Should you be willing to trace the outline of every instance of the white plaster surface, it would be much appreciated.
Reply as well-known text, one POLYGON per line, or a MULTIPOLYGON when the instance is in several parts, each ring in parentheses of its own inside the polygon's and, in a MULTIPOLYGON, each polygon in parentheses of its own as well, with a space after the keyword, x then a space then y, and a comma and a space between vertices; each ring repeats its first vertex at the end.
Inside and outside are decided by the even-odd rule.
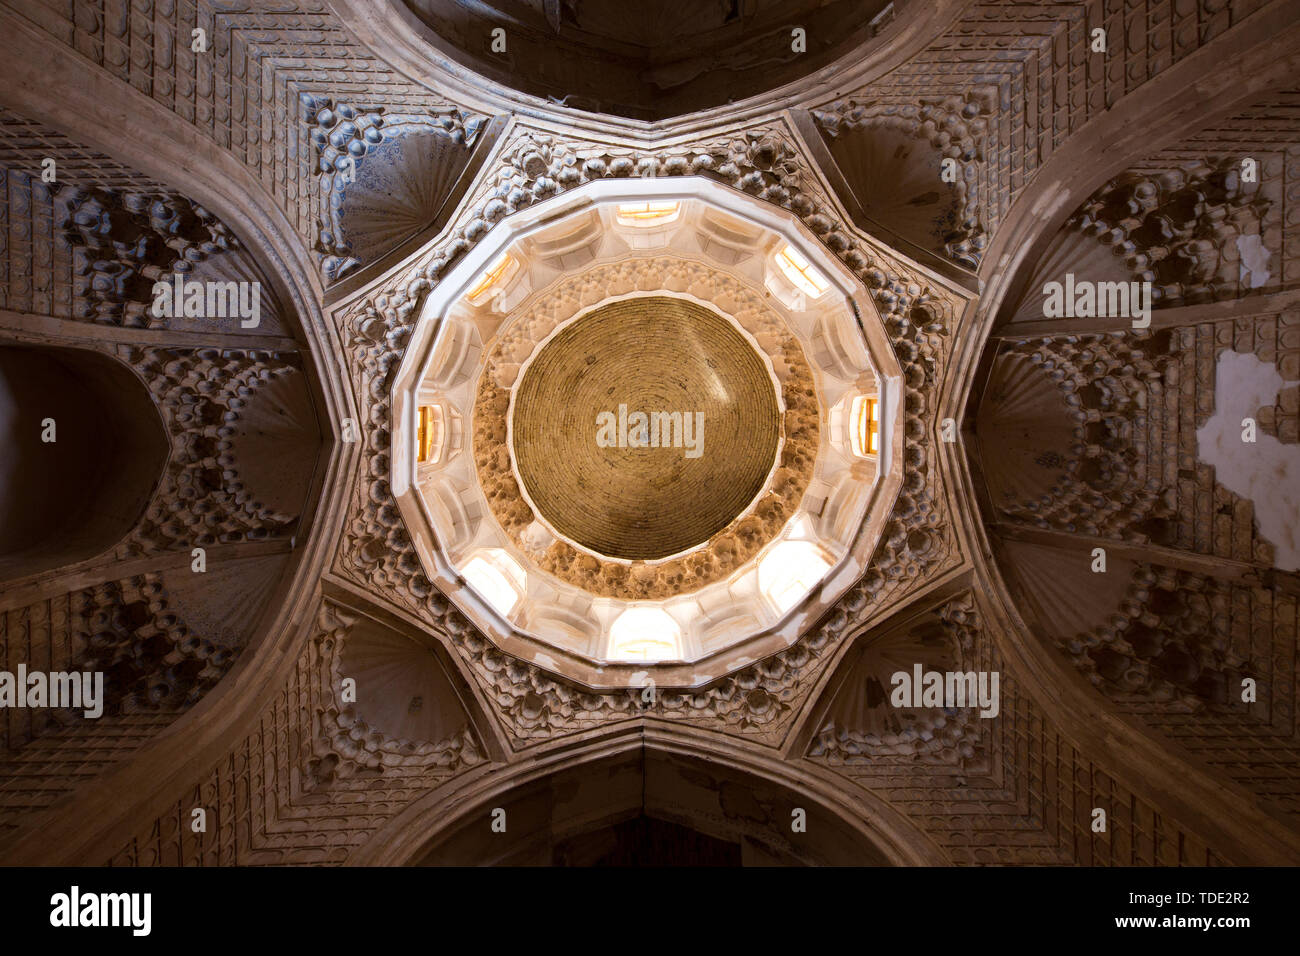
POLYGON ((1264 245, 1261 238, 1258 234, 1239 235, 1235 241, 1240 258, 1239 265, 1239 280, 1248 288, 1253 289, 1263 287, 1271 277, 1268 265, 1271 253, 1264 245))
POLYGON ((1284 381, 1275 364, 1263 362, 1253 354, 1224 350, 1219 356, 1216 369, 1215 414, 1197 431, 1198 459, 1215 468, 1217 480, 1231 491, 1253 503, 1260 534, 1275 547, 1275 567, 1285 570, 1300 570, 1300 445, 1285 443, 1257 429, 1255 443, 1243 442, 1243 419, 1256 417, 1260 407, 1276 404, 1278 391, 1294 383, 1284 381))

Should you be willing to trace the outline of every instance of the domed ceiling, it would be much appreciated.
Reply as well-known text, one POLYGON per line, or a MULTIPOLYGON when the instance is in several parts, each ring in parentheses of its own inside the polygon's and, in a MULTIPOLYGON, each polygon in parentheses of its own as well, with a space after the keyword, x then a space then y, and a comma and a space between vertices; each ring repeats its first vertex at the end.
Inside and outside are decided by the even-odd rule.
POLYGON ((651 295, 602 305, 571 323, 539 349, 520 378, 509 409, 509 447, 525 494, 542 520, 579 547, 607 557, 646 561, 666 559, 705 543, 750 509, 776 465, 781 430, 778 384, 756 348, 721 316, 685 299, 651 295), (666 453, 651 457, 643 452, 661 446, 666 453))
POLYGON ((893 16, 895 4, 882 0, 688 0, 632 5, 616 0, 531 0, 468 4, 447 0, 408 0, 406 6, 431 44, 455 62, 514 89, 572 109, 647 120, 663 119, 760 95, 855 55, 893 16))
POLYGON ((0 851, 8 863, 217 865, 668 862, 1118 865, 1293 864, 1300 860, 1300 738, 1296 728, 1300 404, 1299 19, 1288 0, 1145 1, 1119 15, 1095 3, 720 3, 629 5, 603 1, 198 3, 104 6, 0 4, 0 423, 12 452, 0 470, 0 670, 102 673, 103 713, 38 706, 0 709, 0 851))
POLYGON ((859 573, 902 478, 898 366, 869 295, 853 274, 818 248, 796 218, 698 178, 601 178, 555 203, 520 211, 448 273, 422 302, 410 348, 394 382, 393 489, 427 574, 497 646, 593 687, 626 687, 640 680, 693 687, 752 662, 757 654, 792 644, 859 573))

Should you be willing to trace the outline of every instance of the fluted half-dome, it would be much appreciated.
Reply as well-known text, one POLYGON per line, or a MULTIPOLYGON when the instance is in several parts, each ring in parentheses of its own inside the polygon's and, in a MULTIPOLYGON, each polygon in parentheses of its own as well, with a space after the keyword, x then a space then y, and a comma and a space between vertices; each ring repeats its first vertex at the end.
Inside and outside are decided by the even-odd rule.
POLYGON ((764 485, 776 461, 781 425, 775 382, 761 356, 738 329, 711 310, 684 299, 656 296, 616 301, 595 310, 566 327, 541 349, 524 373, 512 408, 512 447, 524 488, 544 519, 567 538, 604 556, 629 559, 661 559, 706 542, 744 512, 764 485))

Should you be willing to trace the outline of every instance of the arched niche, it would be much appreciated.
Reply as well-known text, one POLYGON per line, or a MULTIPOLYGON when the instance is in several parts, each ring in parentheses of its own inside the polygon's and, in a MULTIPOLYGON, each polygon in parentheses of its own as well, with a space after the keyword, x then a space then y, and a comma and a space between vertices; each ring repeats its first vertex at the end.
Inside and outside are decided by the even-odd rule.
POLYGON ((743 4, 675 0, 642 6, 613 0, 554 3, 521 3, 510 0, 403 0, 408 22, 441 56, 489 81, 573 109, 651 121, 729 104, 829 70, 849 68, 894 15, 897 5, 881 0, 750 0, 743 4))
POLYGON ((1070 460, 1082 456, 1076 448, 1076 409, 1072 409, 1050 371, 1021 353, 1004 353, 996 357, 976 417, 976 431, 983 472, 993 507, 1033 514, 1067 478, 1070 460))
POLYGON ((543 775, 533 776, 504 792, 494 792, 458 804, 459 813, 442 819, 436 833, 406 844, 414 849, 408 859, 394 862, 427 865, 890 865, 888 851, 866 838, 863 824, 806 792, 759 771, 646 741, 646 746, 628 747, 587 759, 578 754, 543 775), (792 832, 792 811, 806 811, 806 832, 792 832), (494 833, 491 824, 496 809, 505 811, 506 831, 494 833))
POLYGON ((144 384, 127 367, 98 352, 78 349, 5 345, 0 346, 0 439, 6 452, 0 456, 0 580, 12 579, 85 560, 110 549, 133 528, 150 499, 168 457, 169 443, 160 416, 144 384))
POLYGON ((442 129, 405 128, 400 125, 392 130, 355 165, 355 180, 342 191, 338 216, 341 240, 351 254, 362 264, 376 262, 407 239, 434 224, 468 162, 471 147, 442 129))
POLYGON ((350 630, 343 646, 340 664, 342 674, 355 680, 357 689, 356 713, 369 727, 396 741, 438 743, 457 736, 472 724, 457 686, 454 670, 438 651, 369 618, 362 618, 350 630))
POLYGON ((957 184, 941 178, 944 153, 926 138, 923 124, 900 117, 884 116, 842 130, 827 143, 853 194, 869 219, 924 249, 944 257, 952 256, 970 268, 976 264, 961 253, 979 224, 966 206, 966 197, 957 184))

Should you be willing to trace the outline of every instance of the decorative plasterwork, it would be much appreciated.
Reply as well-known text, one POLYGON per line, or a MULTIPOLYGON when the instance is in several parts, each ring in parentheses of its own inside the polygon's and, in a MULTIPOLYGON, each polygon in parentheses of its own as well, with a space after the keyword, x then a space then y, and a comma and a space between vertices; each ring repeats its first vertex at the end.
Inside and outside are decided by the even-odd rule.
MULTIPOLYGON (((862 73, 836 74, 819 88, 869 103, 915 105, 975 89, 994 106, 979 182, 990 229, 1003 219, 1017 194, 1028 199, 1014 224, 1038 218, 1042 201, 1098 155, 1080 140, 1104 144, 1116 161, 1128 162, 1133 137, 1115 136, 1117 122, 1152 137, 1148 124, 1132 122, 1135 89, 1163 109, 1156 87, 1194 82, 1212 107, 1225 84, 1251 85, 1260 51, 1283 62, 1286 43, 1255 44, 1250 57, 1232 60, 1233 38, 1287 26, 1288 5, 1254 0, 1139 0, 1127 5, 974 4, 929 48, 899 50, 891 72, 872 61, 862 73), (1103 61, 1088 54, 1090 28, 1123 38, 1103 61)), ((689 119, 670 148, 655 140, 663 130, 639 126, 628 133, 646 145, 564 142, 565 134, 514 130, 521 153, 504 153, 425 261, 402 266, 334 315, 361 418, 362 461, 333 573, 372 590, 377 599, 417 618, 461 657, 518 748, 646 712, 630 694, 593 694, 493 646, 431 588, 397 515, 387 486, 391 372, 401 358, 417 303, 443 273, 425 268, 436 255, 446 264, 473 247, 499 217, 483 218, 487 200, 552 196, 593 177, 629 175, 648 156, 656 173, 689 169, 756 193, 787 186, 834 222, 841 221, 796 145, 776 175, 733 144, 746 138, 693 132, 712 124, 752 122, 759 105, 689 119), (632 161, 558 179, 575 150, 632 161), (708 153, 717 163, 688 166, 708 153)), ((303 14, 220 12, 207 3, 143 5, 128 18, 21 4, 31 19, 6 15, 13 64, 25 69, 32 34, 47 30, 36 56, 65 41, 85 61, 98 106, 125 115, 118 93, 144 93, 169 111, 162 136, 180 143, 189 132, 267 188, 248 205, 274 195, 310 242, 319 234, 318 168, 297 109, 302 88, 350 99, 362 88, 371 102, 410 112, 446 106, 387 65, 425 77, 427 62, 403 58, 392 44, 372 57, 339 25, 342 19, 367 43, 364 18, 352 9, 381 10, 379 4, 336 1, 303 14), (215 56, 196 57, 179 40, 195 25, 210 27, 215 56)), ((661 726, 693 722, 770 743, 780 742, 844 639, 961 560, 952 491, 955 459, 935 438, 939 418, 960 403, 966 366, 951 353, 954 340, 976 339, 959 315, 963 302, 853 229, 827 232, 830 249, 857 249, 882 271, 875 293, 906 372, 906 452, 910 474, 882 546, 865 578, 817 628, 789 650, 693 692, 662 692, 654 707, 661 726)), ((1000 755, 1015 766, 994 782, 953 780, 949 753, 929 776, 887 766, 884 783, 867 769, 882 765, 874 752, 855 754, 845 773, 907 812, 959 862, 1208 863, 1269 856, 1236 840, 1202 839, 1219 824, 1175 819, 1162 798, 1180 778, 1161 766, 1140 794, 1134 758, 1112 777, 1094 763, 1101 732, 1073 746, 1062 736, 1086 723, 1055 720, 1068 709, 1009 691, 1000 755), (1090 835, 1083 809, 1094 803, 1110 808, 1113 836, 1090 835)), ((331 698, 331 673, 310 633, 301 640, 286 629, 262 658, 302 659, 266 709, 252 708, 231 740, 201 745, 213 768, 145 825, 114 862, 337 862, 444 778, 420 777, 403 786, 361 775, 329 777, 305 801, 298 786, 315 729, 303 716, 331 698), (210 836, 193 835, 184 824, 187 811, 200 800, 221 808, 210 836)), ((439 72, 433 84, 493 105, 521 106, 549 127, 612 131, 616 125, 508 97, 439 72)), ((1226 721, 1224 734, 1204 749, 1268 781, 1257 790, 1269 798, 1287 784, 1269 758, 1257 760, 1226 721)), ((784 91, 764 99, 756 138, 795 141, 769 107, 808 102, 784 91)), ((60 847, 86 846, 84 802, 72 808, 60 847)), ((1262 814, 1249 800, 1238 802, 1242 822, 1224 822, 1221 828, 1245 836, 1262 814)), ((955 602, 939 615, 965 634, 975 625, 967 602, 955 602)), ((1165 711, 1151 713, 1168 733, 1201 734, 1204 715, 1181 725, 1165 711)), ((1198 604, 1195 615, 1147 626, 1179 636, 1188 624, 1207 625, 1198 604)), ((1208 777, 1188 762, 1189 786, 1206 795, 1208 777)), ((1117 750, 1144 753, 1111 722, 1117 750)), ((47 78, 52 86, 87 78, 62 68, 47 78)), ((1055 689, 1037 660, 1032 691, 1055 689)), ((1233 612, 1233 627, 1250 638, 1253 617, 1233 612)), ((990 640, 1014 644, 998 620, 990 623, 990 640)), ((1009 247, 1028 246, 1026 234, 1007 228, 1009 247)), ((934 3, 936 21, 952 17, 955 5, 934 3)), ((1279 647, 1294 646, 1294 632, 1277 627, 1279 647)), ((150 141, 146 123, 135 123, 129 134, 150 141)), ((1146 650, 1154 638, 1144 631, 1132 651, 1146 650)), ((1293 617, 1295 601, 1269 590, 1293 617)), ((774 192, 763 199, 787 206, 791 197, 774 192)), ((872 750, 869 728, 854 744, 872 750)), ((1007 266, 994 254, 986 275, 1007 266)), ((532 767, 535 748, 515 765, 532 767)))
POLYGON ((266 507, 240 479, 235 454, 235 427, 259 390, 278 380, 297 374, 297 354, 238 349, 174 349, 123 347, 121 357, 143 377, 164 417, 172 440, 172 450, 163 479, 137 528, 121 547, 122 554, 136 554, 171 548, 187 548, 286 535, 295 527, 295 516, 266 507))
MULTIPOLYGON (((191 573, 187 554, 184 565, 115 579, 104 568, 85 576, 98 583, 27 600, 6 587, 0 607, 0 668, 13 673, 20 664, 32 669, 101 672, 104 676, 101 716, 86 719, 82 710, 4 709, 0 725, 0 778, 4 783, 0 812, 0 838, 25 825, 37 813, 129 757, 214 692, 253 640, 255 626, 284 567, 284 555, 270 554, 246 560, 217 563, 204 575, 191 573)), ((65 577, 63 588, 76 581, 65 577)))
POLYGON ((1254 174, 1244 178, 1240 157, 1214 157, 1153 174, 1125 173, 1100 188, 1067 223, 1066 229, 1076 230, 1111 248, 1134 280, 1152 282, 1154 301, 1161 306, 1192 303, 1236 296, 1269 283, 1272 252, 1265 242, 1265 221, 1271 205, 1254 174))
POLYGON ((1166 366, 1169 334, 1138 331, 1113 336, 1093 335, 1018 343, 999 356, 977 423, 998 445, 986 448, 986 474, 995 506, 1005 518, 1072 533, 1136 538, 1166 544, 1175 511, 1174 493, 1149 463, 1141 414, 1160 398, 1166 366))
POLYGON ((817 124, 831 140, 834 153, 866 215, 886 227, 971 269, 978 269, 988 238, 981 214, 978 192, 980 166, 985 162, 989 104, 969 93, 911 104, 863 103, 852 97, 812 111, 817 124), (906 149, 912 142, 920 148, 916 156, 906 149), (951 177, 945 176, 945 163, 953 164, 951 177))
MULTIPOLYGON (((820 417, 813 373, 794 334, 757 294, 711 264, 660 254, 615 261, 562 280, 540 301, 523 305, 530 318, 498 337, 479 380, 475 403, 475 466, 494 516, 519 547, 527 548, 524 538, 534 519, 546 520, 528 499, 513 461, 514 451, 505 431, 507 416, 489 414, 492 408, 513 399, 522 373, 513 355, 531 346, 529 360, 562 326, 578 320, 595 309, 638 293, 618 290, 668 290, 697 302, 727 301, 732 310, 726 315, 743 330, 735 314, 762 315, 751 331, 773 342, 767 363, 778 364, 782 419, 781 450, 759 495, 732 524, 686 554, 632 568, 632 563, 609 559, 567 540, 556 541, 536 560, 544 571, 594 594, 624 600, 645 600, 692 592, 731 575, 774 538, 798 510, 812 476, 819 447, 820 417), (593 306, 586 305, 593 294, 615 293, 593 306), (579 311, 557 321, 576 302, 583 303, 579 311), (503 459, 496 450, 510 446, 510 457, 503 459), (520 377, 507 371, 513 365, 520 377)), ((868 491, 874 479, 874 461, 870 473, 859 478, 868 491)))
POLYGON ((236 743, 235 756, 205 768, 198 782, 160 824, 145 828, 109 852, 113 864, 182 864, 269 865, 340 863, 400 808, 485 759, 480 730, 473 717, 454 700, 439 701, 444 718, 424 725, 430 736, 403 737, 391 723, 373 725, 376 700, 420 686, 420 657, 429 658, 429 650, 350 607, 323 599, 308 624, 308 637, 291 663, 292 678, 259 710, 259 724, 236 743), (374 658, 375 638, 391 647, 408 640, 412 652, 400 656, 400 669, 393 683, 370 679, 384 662, 374 658), (361 675, 355 703, 340 699, 342 672, 356 666, 361 675), (190 809, 197 804, 208 810, 208 828, 198 833, 188 824, 190 809), (357 655, 355 645, 369 642, 370 648, 357 655))
POLYGON ((151 327, 159 323, 150 307, 154 300, 152 290, 155 282, 169 279, 172 271, 187 273, 205 259, 240 247, 231 233, 211 213, 180 196, 129 192, 123 193, 91 187, 66 190, 58 198, 66 213, 60 225, 64 241, 73 251, 75 317, 118 325, 151 327))
POLYGON ((555 205, 509 218, 446 276, 425 301, 412 345, 395 382, 394 491, 432 581, 502 647, 598 687, 639 686, 648 667, 612 661, 608 642, 614 620, 634 601, 651 602, 674 618, 682 630, 679 664, 649 668, 658 686, 697 685, 791 644, 862 573, 901 475, 899 373, 865 290, 797 225, 797 220, 700 178, 651 178, 592 185, 555 205), (527 540, 536 516, 516 480, 506 442, 507 393, 535 348, 564 323, 611 299, 654 292, 686 297, 728 316, 769 358, 786 404, 784 455, 756 509, 698 550, 657 563, 631 563, 596 557, 597 567, 563 540, 546 547, 540 559, 527 540), (414 458, 417 409, 432 402, 446 419, 472 421, 477 483, 457 457, 421 466, 414 458), (518 574, 518 600, 497 608, 463 577, 467 563, 504 548, 518 574), (809 542, 821 567, 793 594, 766 597, 763 582, 782 561, 768 557, 796 542, 809 542), (879 398, 881 454, 864 460, 850 451, 850 405, 864 391, 879 398), (618 211, 624 204, 649 201, 678 204, 678 215, 660 227, 619 226, 618 211), (826 287, 815 295, 802 291, 778 266, 778 256, 791 245, 801 251, 826 287), (504 257, 517 265, 487 305, 474 287, 504 257), (471 416, 466 399, 471 381, 479 382, 471 416), (533 567, 545 573, 537 580, 527 577, 533 567))
MULTIPOLYGON (((395 737, 396 727, 374 726, 364 713, 374 708, 376 700, 393 693, 408 709, 425 707, 455 710, 455 701, 424 701, 419 696, 408 698, 402 692, 423 687, 421 669, 434 666, 430 653, 408 638, 382 631, 379 637, 388 639, 381 648, 368 647, 345 662, 351 641, 361 642, 354 634, 360 619, 346 609, 325 601, 318 619, 319 633, 315 640, 316 692, 310 748, 304 753, 302 787, 308 794, 338 780, 356 778, 358 783, 386 775, 399 777, 424 773, 442 777, 484 760, 471 720, 461 710, 461 726, 448 726, 438 720, 431 724, 438 739, 426 740, 395 737), (340 691, 347 675, 358 684, 361 702, 343 702, 340 691), (394 656, 397 660, 398 682, 382 680, 394 656)), ((450 692, 444 683, 437 688, 450 692)))
POLYGON ((1032 863, 1042 865, 1083 864, 1203 865, 1226 862, 1236 847, 1216 847, 1176 818, 1171 819, 1114 777, 1109 767, 1091 757, 1072 738, 1071 730, 1056 723, 1018 673, 985 621, 978 596, 968 590, 940 604, 899 630, 861 636, 856 658, 846 657, 845 673, 808 749, 809 760, 826 764, 874 794, 882 794, 942 846, 956 864, 1032 863), (885 713, 870 685, 893 666, 891 659, 929 662, 933 667, 1000 674, 1000 711, 995 719, 982 719, 967 710, 885 713), (1107 812, 1107 831, 1092 831, 1093 807, 1107 812))
MULTIPOLYGON (((154 289, 156 282, 172 283, 178 273, 187 281, 254 281, 262 287, 258 326, 251 334, 279 334, 294 321, 279 305, 269 283, 231 229, 212 212, 182 195, 146 180, 120 185, 100 185, 91 171, 70 169, 58 183, 44 183, 37 174, 40 155, 12 155, 18 151, 4 140, 7 116, 0 112, 0 151, 11 153, 12 163, 0 159, 0 179, 6 199, 0 206, 0 267, 7 270, 7 281, 0 291, 0 302, 5 308, 118 328, 196 330, 219 334, 226 331, 247 332, 239 323, 216 316, 210 318, 156 313, 154 289), (80 182, 71 181, 73 175, 86 177, 80 182)), ((109 172, 104 179, 127 179, 109 172)))
POLYGON ((315 245, 324 279, 332 282, 373 259, 430 223, 463 165, 485 117, 452 108, 414 112, 390 111, 387 107, 363 108, 304 91, 300 96, 303 116, 317 154, 320 207, 323 215, 315 245))
POLYGON ((1077 280, 1150 283, 1150 306, 1165 309, 1273 291, 1281 285, 1286 243, 1281 223, 1284 191, 1280 169, 1266 182, 1260 182, 1258 168, 1244 175, 1243 162, 1259 163, 1252 157, 1212 156, 1203 159, 1171 161, 1165 169, 1135 168, 1116 176, 1091 195, 1062 226, 1034 268, 1021 298, 1006 310, 1011 322, 1043 321, 1044 283, 1062 282, 1068 273, 1077 280))
POLYGON ((425 252, 334 310, 366 425, 361 430, 366 460, 334 568, 344 578, 413 614, 449 639, 500 713, 505 731, 520 743, 642 712, 638 694, 592 692, 498 649, 444 599, 431 584, 404 529, 386 477, 390 468, 389 377, 407 346, 417 309, 454 260, 468 253, 509 213, 592 180, 623 179, 652 170, 657 179, 696 172, 795 213, 866 285, 885 322, 887 336, 904 369, 903 425, 894 438, 896 452, 905 457, 908 473, 867 571, 819 625, 789 649, 697 690, 678 692, 660 684, 655 709, 667 719, 711 723, 770 740, 780 740, 839 640, 867 617, 879 613, 936 576, 959 565, 941 462, 950 447, 938 442, 938 393, 967 296, 872 240, 846 221, 785 123, 774 122, 739 135, 678 144, 656 150, 572 139, 518 125, 503 132, 495 152, 441 239, 425 252))

